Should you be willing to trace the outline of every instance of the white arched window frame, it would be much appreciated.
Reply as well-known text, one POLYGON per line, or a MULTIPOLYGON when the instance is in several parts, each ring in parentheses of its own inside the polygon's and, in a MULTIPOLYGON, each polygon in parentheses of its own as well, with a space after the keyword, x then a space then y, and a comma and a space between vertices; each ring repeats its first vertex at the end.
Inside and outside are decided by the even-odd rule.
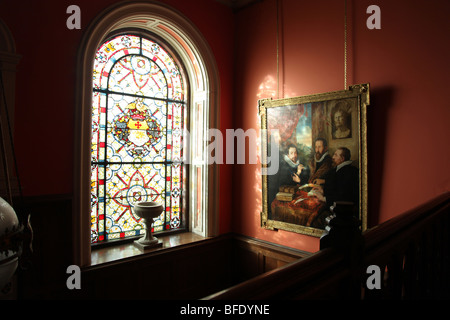
POLYGON ((73 262, 81 267, 90 264, 90 217, 91 211, 90 178, 92 82, 93 63, 98 46, 114 31, 129 28, 146 30, 164 39, 177 54, 183 65, 190 85, 189 110, 190 123, 188 125, 187 139, 188 143, 185 161, 189 164, 189 183, 188 206, 190 231, 208 237, 218 235, 218 168, 216 164, 208 164, 208 129, 218 127, 219 95, 219 81, 215 60, 207 43, 201 34, 189 20, 168 5, 147 3, 130 3, 115 5, 107 9, 91 23, 84 36, 78 53, 77 70, 76 114, 75 141, 73 221, 74 251, 73 262))

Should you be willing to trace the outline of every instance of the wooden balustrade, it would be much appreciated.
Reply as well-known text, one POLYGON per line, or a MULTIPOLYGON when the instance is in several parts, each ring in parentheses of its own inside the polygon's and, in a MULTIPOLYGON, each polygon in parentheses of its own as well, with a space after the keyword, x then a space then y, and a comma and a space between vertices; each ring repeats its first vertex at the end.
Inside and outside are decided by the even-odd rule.
MULTIPOLYGON (((53 234, 45 231, 56 229, 59 222, 63 226, 71 226, 60 219, 70 219, 71 198, 62 198, 33 200, 32 226, 35 231, 32 267, 22 271, 19 278, 19 298, 105 298, 192 299, 218 300, 287 299, 393 299, 450 298, 449 288, 450 252, 450 192, 366 231, 352 246, 333 245, 334 240, 317 253, 312 254, 251 238, 230 234, 139 256, 94 266, 82 271, 82 289, 75 293, 66 288, 66 269, 70 262, 70 238, 70 230, 63 230, 61 239, 55 242, 53 234), (366 282, 371 279, 366 269, 373 264, 380 269, 381 289, 369 289, 366 282), (128 274, 140 279, 138 284, 129 280, 128 274), (127 275, 117 278, 118 274, 127 275)), ((348 242, 350 237, 336 237, 348 242)))
POLYGON ((450 295, 449 289, 450 281, 448 273, 450 269, 450 193, 446 193, 418 207, 368 230, 362 234, 361 243, 356 244, 346 251, 338 246, 331 246, 300 260, 291 263, 209 296, 205 300, 305 299, 416 299, 420 298, 431 299, 448 299, 450 295), (374 272, 368 266, 375 266, 374 272))

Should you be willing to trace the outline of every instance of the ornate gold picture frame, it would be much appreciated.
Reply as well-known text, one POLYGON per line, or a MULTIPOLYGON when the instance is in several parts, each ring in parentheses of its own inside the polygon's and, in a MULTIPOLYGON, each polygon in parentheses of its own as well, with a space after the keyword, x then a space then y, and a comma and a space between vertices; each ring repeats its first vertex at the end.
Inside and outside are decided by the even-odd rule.
POLYGON ((355 215, 360 220, 362 232, 367 228, 367 140, 366 109, 369 104, 369 84, 352 85, 347 90, 283 99, 259 99, 259 112, 261 120, 262 164, 262 204, 261 223, 262 227, 272 230, 280 229, 318 237, 322 236, 326 225, 325 218, 330 214, 329 207, 335 201, 353 202, 355 207, 355 215))

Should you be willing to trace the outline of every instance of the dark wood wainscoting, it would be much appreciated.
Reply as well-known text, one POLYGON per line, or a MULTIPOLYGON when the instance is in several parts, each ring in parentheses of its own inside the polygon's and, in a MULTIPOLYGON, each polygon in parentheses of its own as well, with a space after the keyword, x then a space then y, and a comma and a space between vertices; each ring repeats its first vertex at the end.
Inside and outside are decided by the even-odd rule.
POLYGON ((27 198, 17 211, 25 211, 30 214, 33 231, 33 251, 29 259, 23 259, 27 264, 17 272, 17 299, 24 299, 196 299, 200 299, 207 296, 310 255, 310 253, 235 234, 227 234, 204 240, 180 245, 139 255, 95 265, 81 269, 81 289, 68 289, 66 283, 68 278, 67 267, 71 265, 72 249, 72 233, 71 229, 72 207, 72 199, 69 195, 27 198))
POLYGON ((167 250, 163 250, 122 261, 87 268, 82 273, 83 281, 82 285, 83 289, 76 293, 84 298, 157 299, 163 300, 172 299, 199 299, 216 292, 223 290, 267 271, 275 269, 290 262, 306 257, 308 253, 276 245, 255 239, 233 234, 227 234, 222 236, 167 250))
POLYGON ((239 283, 250 279, 257 276, 276 269, 292 262, 311 255, 310 253, 281 246, 268 242, 237 235, 232 235, 232 262, 233 278, 235 283, 239 283))

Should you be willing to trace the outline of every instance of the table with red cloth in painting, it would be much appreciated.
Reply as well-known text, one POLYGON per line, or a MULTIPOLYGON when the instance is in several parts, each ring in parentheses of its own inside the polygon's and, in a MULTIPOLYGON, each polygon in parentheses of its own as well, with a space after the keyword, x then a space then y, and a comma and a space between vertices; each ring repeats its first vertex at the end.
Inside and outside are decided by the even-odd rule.
POLYGON ((271 207, 272 219, 275 220, 309 227, 311 224, 321 211, 321 209, 326 205, 315 197, 308 196, 308 192, 301 190, 297 190, 292 201, 280 201, 276 199, 272 202, 271 207))

